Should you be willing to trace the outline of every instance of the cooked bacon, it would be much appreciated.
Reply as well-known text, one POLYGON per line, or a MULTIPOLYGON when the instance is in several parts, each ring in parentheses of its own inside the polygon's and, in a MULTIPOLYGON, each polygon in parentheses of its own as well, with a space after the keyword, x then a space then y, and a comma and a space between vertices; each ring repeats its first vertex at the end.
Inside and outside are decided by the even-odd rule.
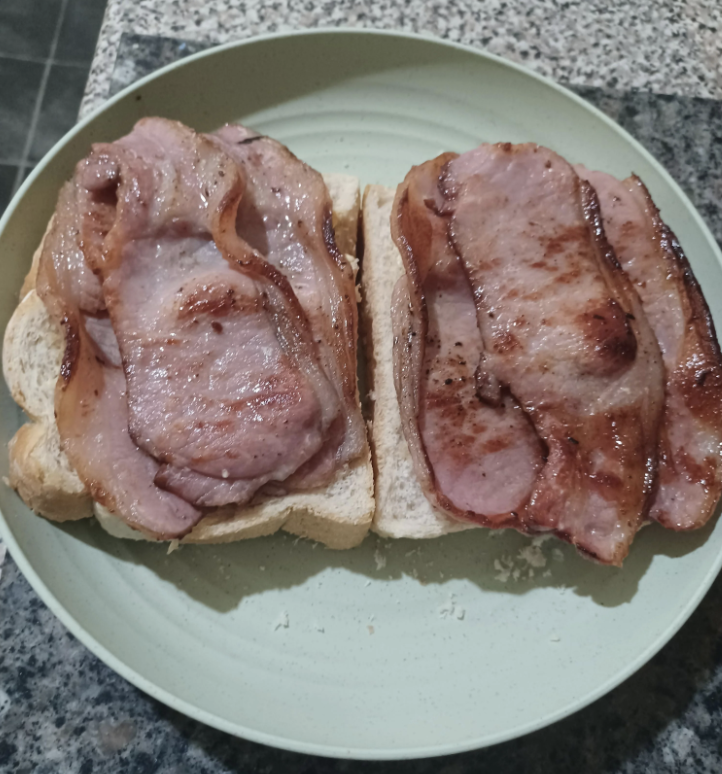
POLYGON ((178 538, 189 532, 202 514, 185 501, 155 486, 154 477, 158 469, 158 463, 137 447, 129 437, 125 378, 114 354, 114 336, 107 317, 91 317, 89 312, 98 313, 103 306, 99 283, 85 264, 78 240, 80 216, 76 183, 71 181, 62 188, 51 231, 44 244, 39 267, 37 289, 51 315, 65 330, 66 348, 55 396, 55 409, 62 448, 94 499, 121 516, 132 526, 160 539, 178 538))
POLYGON ((245 190, 238 209, 236 224, 238 235, 265 257, 268 262, 286 277, 308 320, 324 371, 334 386, 343 409, 329 439, 318 454, 286 481, 286 488, 308 488, 325 483, 338 466, 359 456, 365 446, 365 429, 358 402, 356 372, 357 318, 354 277, 349 264, 336 248, 331 219, 331 201, 321 175, 298 159, 282 144, 270 138, 259 135, 239 125, 226 125, 212 136, 240 166, 245 182, 245 190))
POLYGON ((129 436, 126 384, 122 369, 99 364, 92 343, 83 329, 83 324, 67 317, 65 334, 70 337, 78 336, 78 351, 64 361, 56 402, 57 424, 68 458, 94 499, 122 517, 125 522, 149 535, 165 540, 183 537, 200 519, 202 514, 185 500, 156 486, 154 478, 158 470, 158 463, 135 444, 129 436))
MULTIPOLYGON (((103 244, 106 236, 115 222, 117 204, 116 191, 119 180, 119 170, 115 153, 107 154, 102 152, 103 145, 96 145, 90 155, 77 164, 75 174, 79 219, 78 227, 79 233, 78 242, 82 249, 84 260, 88 267, 95 265, 102 260, 103 244)), ((100 281, 95 277, 99 290, 100 281)))
POLYGON ((70 181, 63 186, 60 192, 49 235, 39 263, 37 284, 39 292, 51 314, 58 320, 62 319, 68 306, 87 314, 101 314, 105 309, 100 282, 86 263, 80 241, 79 188, 75 181, 70 181))
POLYGON ((663 400, 663 367, 659 347, 636 294, 605 239, 594 192, 559 155, 534 145, 483 145, 449 162, 441 182, 453 243, 469 276, 477 307, 477 317, 485 351, 481 383, 489 385, 487 400, 492 400, 506 386, 525 409, 548 448, 548 457, 523 518, 529 530, 551 530, 600 562, 620 565, 646 515, 656 470, 656 447, 663 400))
POLYGON ((105 300, 119 344, 128 385, 131 436, 138 446, 164 464, 154 480, 197 505, 210 506, 247 501, 266 481, 283 481, 321 449, 340 410, 336 394, 319 366, 304 314, 284 278, 236 235, 234 224, 243 184, 237 165, 214 143, 173 121, 146 118, 126 137, 111 145, 95 147, 88 166, 108 170, 99 178, 115 188, 117 205, 114 222, 104 239, 102 252, 91 251, 85 256, 102 279, 105 300))
POLYGON ((675 236, 664 223, 647 189, 637 176, 620 181, 610 175, 576 166, 577 173, 592 184, 598 194, 606 234, 622 266, 636 287, 646 314, 659 342, 666 370, 665 410, 660 436, 659 486, 652 503, 650 516, 669 528, 681 530, 698 528, 707 523, 722 492, 722 360, 710 312, 690 266, 675 236))
POLYGON ((437 186, 441 169, 456 154, 446 154, 411 170, 398 190, 391 222, 392 233, 403 258, 406 271, 395 288, 392 316, 394 331, 394 371, 403 427, 420 485, 430 502, 454 516, 489 526, 521 526, 517 515, 527 503, 542 464, 542 449, 533 427, 511 396, 505 393, 493 407, 480 399, 474 373, 484 357, 472 291, 464 270, 449 241, 446 221, 437 212, 444 203, 437 186))

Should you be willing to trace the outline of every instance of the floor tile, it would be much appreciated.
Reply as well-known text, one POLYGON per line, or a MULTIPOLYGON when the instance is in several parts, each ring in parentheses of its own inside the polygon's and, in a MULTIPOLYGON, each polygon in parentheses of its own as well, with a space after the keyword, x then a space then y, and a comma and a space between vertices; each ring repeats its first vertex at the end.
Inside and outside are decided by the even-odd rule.
POLYGON ((76 122, 89 71, 86 67, 54 64, 50 70, 46 89, 29 155, 29 162, 37 162, 76 122))
POLYGON ((60 12, 61 0, 0 0, 0 56, 18 56, 40 58, 47 58, 60 12))
POLYGON ((11 197, 16 176, 17 170, 17 166, 13 165, 0 164, 0 215, 1 217, 11 197))
POLYGON ((57 61, 84 62, 91 62, 95 49, 106 5, 106 0, 69 0, 62 26, 55 56, 57 61))
POLYGON ((22 154, 31 122, 34 108, 44 68, 40 63, 22 61, 0 58, 0 162, 19 159, 22 154))

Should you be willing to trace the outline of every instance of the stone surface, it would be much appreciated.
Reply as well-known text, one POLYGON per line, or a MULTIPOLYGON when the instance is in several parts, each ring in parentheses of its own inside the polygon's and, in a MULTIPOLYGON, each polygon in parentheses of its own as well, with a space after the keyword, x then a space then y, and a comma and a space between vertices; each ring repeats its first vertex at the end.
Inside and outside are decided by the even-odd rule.
POLYGON ((107 98, 110 74, 123 32, 170 36, 191 41, 223 43, 248 37, 296 29, 348 26, 399 30, 424 33, 481 48, 526 65, 547 76, 575 84, 622 89, 644 89, 661 93, 722 98, 722 6, 715 0, 645 0, 633 3, 628 0, 456 0, 379 0, 274 0, 137 0, 110 0, 83 109, 86 113, 107 98))

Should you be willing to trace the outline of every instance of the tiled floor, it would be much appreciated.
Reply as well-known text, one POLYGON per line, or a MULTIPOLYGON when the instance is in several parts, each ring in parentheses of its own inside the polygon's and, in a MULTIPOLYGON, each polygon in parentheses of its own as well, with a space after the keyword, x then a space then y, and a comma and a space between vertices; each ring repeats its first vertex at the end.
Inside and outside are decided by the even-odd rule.
POLYGON ((63 134, 75 123, 106 5, 106 0, 0 0, 0 215, 5 208, 12 195, 31 169, 63 134))

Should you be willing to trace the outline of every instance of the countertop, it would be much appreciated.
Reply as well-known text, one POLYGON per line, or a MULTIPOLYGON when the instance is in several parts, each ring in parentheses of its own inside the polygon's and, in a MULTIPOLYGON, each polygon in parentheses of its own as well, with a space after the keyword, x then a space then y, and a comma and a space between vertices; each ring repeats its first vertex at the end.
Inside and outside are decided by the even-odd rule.
MULTIPOLYGON (((101 772, 158 772, 164 774, 247 772, 438 772, 460 774, 483 771, 636 774, 722 772, 722 580, 718 579, 688 623, 658 655, 624 684, 576 715, 524 738, 476 752, 424 761, 376 764, 336 761, 282 752, 228 736, 172 711, 134 688, 87 651, 43 605, 0 544, 0 772, 58 774, 101 772)), ((162 65, 207 46, 265 33, 312 27, 353 26, 415 31, 477 46, 522 64, 569 86, 611 116, 649 148, 680 183, 722 244, 722 7, 714 0, 619 2, 541 2, 385 0, 373 3, 351 0, 258 2, 251 0, 110 0, 81 110, 84 116, 122 87, 162 65)))

